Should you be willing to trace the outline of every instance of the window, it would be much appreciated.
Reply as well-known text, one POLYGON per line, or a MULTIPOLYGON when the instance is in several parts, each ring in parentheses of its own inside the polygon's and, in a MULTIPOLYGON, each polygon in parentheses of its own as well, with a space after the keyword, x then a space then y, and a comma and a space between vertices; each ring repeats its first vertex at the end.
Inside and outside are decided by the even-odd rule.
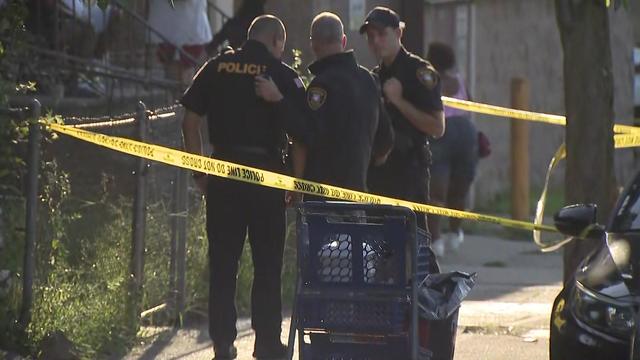
POLYGON ((634 73, 634 112, 635 122, 637 125, 640 121, 640 48, 636 47, 633 51, 634 73))
POLYGON ((624 194, 614 218, 611 231, 616 233, 620 233, 632 231, 640 231, 640 173, 638 173, 633 182, 624 194))

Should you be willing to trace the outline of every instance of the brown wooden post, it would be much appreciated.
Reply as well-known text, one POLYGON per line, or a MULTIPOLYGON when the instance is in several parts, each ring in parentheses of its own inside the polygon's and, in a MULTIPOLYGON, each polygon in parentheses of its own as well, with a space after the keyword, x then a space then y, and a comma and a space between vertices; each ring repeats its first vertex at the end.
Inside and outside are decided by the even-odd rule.
MULTIPOLYGON (((529 220, 529 196, 530 192, 529 173, 529 125, 527 121, 512 119, 511 124, 511 214, 513 219, 520 220, 529 220)), ((513 78, 511 84, 511 104, 512 108, 523 110, 529 110, 529 85, 527 79, 517 78, 513 78)))

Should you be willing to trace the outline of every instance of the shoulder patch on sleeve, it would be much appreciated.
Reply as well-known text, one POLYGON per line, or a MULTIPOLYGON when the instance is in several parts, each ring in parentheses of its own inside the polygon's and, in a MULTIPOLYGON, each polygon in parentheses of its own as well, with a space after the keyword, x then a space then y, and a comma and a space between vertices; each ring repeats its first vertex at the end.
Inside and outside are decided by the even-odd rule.
POLYGON ((327 93, 325 89, 315 86, 311 86, 307 91, 307 101, 310 108, 315 111, 319 109, 325 102, 327 97, 327 93))
POLYGON ((431 90, 436 87, 439 81, 439 77, 435 70, 432 66, 427 65, 423 65, 417 69, 416 74, 418 79, 427 89, 431 90))

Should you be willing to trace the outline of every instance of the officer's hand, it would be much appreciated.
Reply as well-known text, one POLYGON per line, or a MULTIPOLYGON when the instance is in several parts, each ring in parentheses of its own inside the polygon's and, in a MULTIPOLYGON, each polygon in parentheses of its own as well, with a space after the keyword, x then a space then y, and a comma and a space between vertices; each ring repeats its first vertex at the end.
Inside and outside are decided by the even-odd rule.
POLYGON ((397 103, 398 100, 402 99, 403 88, 401 82, 397 78, 393 77, 386 81, 383 85, 383 92, 385 97, 387 101, 393 104, 397 103))
POLYGON ((279 89, 272 79, 262 76, 255 76, 255 87, 256 95, 261 98, 268 102, 277 102, 283 99, 283 95, 281 93, 279 89))

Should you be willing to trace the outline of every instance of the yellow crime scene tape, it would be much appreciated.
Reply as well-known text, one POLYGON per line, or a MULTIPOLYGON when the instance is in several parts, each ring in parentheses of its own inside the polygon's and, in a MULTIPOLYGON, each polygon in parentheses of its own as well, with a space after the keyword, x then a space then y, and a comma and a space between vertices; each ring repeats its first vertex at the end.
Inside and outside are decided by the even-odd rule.
MULTIPOLYGON (((550 181, 551 175, 557 166, 566 156, 566 147, 564 143, 562 143, 551 160, 548 167, 542 192, 536 206, 534 224, 539 225, 543 223, 544 212, 549 183, 550 181)), ((614 145, 615 149, 638 147, 640 146, 640 135, 636 134, 616 134, 614 137, 614 145)), ((567 238, 563 240, 550 242, 546 243, 542 241, 542 235, 540 231, 534 230, 533 235, 534 242, 538 245, 543 252, 550 252, 559 249, 566 244, 570 242, 573 238, 567 238)))
MULTIPOLYGON (((566 150, 563 143, 549 164, 542 193, 537 205, 534 223, 423 204, 366 193, 314 182, 260 169, 193 154, 173 149, 120 137, 110 136, 83 130, 78 127, 58 124, 47 124, 50 129, 97 145, 128 154, 191 170, 198 171, 212 175, 284 190, 293 191, 335 199, 367 203, 403 206, 418 212, 495 224, 518 229, 533 231, 534 241, 543 252, 558 250, 572 239, 566 239, 549 245, 541 241, 541 231, 558 232, 554 227, 542 224, 550 176, 561 160, 566 157, 566 150)), ((566 126, 566 116, 533 112, 468 101, 442 96, 444 105, 462 110, 496 116, 566 126)), ((614 124, 614 140, 616 149, 640 146, 640 127, 614 124)))
POLYGON ((298 192, 330 198, 349 201, 400 206, 408 207, 417 212, 483 222, 490 223, 523 230, 533 230, 555 232, 555 228, 550 226, 486 215, 423 204, 356 191, 310 181, 256 168, 189 153, 157 145, 145 143, 139 141, 96 133, 66 125, 56 124, 48 124, 51 130, 88 142, 117 151, 174 166, 205 173, 216 176, 278 189, 298 192))
MULTIPOLYGON (((514 109, 492 105, 463 100, 442 96, 442 100, 444 105, 449 107, 467 111, 509 118, 532 121, 546 123, 555 125, 566 126, 566 117, 561 115, 548 114, 514 109)), ((613 129, 614 133, 633 134, 640 134, 640 127, 636 127, 628 125, 614 124, 613 129)))
MULTIPOLYGON (((442 99, 444 105, 449 107, 467 111, 515 119, 538 122, 562 126, 566 126, 566 117, 561 115, 549 114, 520 110, 463 100, 443 96, 442 99)), ((544 212, 550 179, 553 172, 562 159, 566 158, 566 148, 564 142, 559 148, 550 162, 545 178, 543 190, 537 203, 534 221, 535 226, 540 226, 543 222, 544 212)), ((618 134, 614 135, 614 146, 616 149, 636 147, 640 147, 640 127, 618 124, 614 124, 613 131, 618 134)), ((574 239, 568 238, 556 241, 546 243, 542 241, 542 235, 540 231, 534 229, 533 234, 534 241, 543 252, 556 251, 574 239)))

